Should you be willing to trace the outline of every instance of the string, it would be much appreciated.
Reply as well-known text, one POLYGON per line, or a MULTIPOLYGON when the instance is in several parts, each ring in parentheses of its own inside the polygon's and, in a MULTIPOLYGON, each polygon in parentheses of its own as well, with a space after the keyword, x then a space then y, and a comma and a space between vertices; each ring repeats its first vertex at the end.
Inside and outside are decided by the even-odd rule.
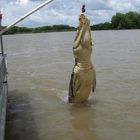
POLYGON ((84 0, 84 5, 86 5, 86 0, 84 0))

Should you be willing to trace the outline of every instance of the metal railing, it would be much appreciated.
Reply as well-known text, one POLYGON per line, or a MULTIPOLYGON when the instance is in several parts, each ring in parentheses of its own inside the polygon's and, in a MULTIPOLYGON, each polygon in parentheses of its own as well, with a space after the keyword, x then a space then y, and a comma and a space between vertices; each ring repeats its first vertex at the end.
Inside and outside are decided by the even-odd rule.
POLYGON ((5 130, 6 115, 7 101, 8 88, 7 79, 7 70, 5 60, 6 55, 2 56, 0 53, 0 140, 4 140, 5 130))

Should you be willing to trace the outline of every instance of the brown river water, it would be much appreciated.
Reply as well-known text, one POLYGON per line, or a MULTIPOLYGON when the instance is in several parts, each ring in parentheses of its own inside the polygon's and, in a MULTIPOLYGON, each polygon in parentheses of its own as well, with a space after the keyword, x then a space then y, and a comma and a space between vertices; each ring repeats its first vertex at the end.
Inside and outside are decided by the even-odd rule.
POLYGON ((96 91, 91 95, 87 104, 80 106, 75 106, 67 102, 68 89, 69 85, 70 77, 74 63, 74 60, 72 52, 72 45, 75 34, 74 32, 48 33, 34 34, 12 35, 4 36, 4 45, 8 60, 8 68, 9 90, 6 135, 6 140, 140 140, 140 30, 125 30, 123 31, 102 31, 92 32, 93 34, 94 45, 92 59, 97 75, 97 84, 96 91))

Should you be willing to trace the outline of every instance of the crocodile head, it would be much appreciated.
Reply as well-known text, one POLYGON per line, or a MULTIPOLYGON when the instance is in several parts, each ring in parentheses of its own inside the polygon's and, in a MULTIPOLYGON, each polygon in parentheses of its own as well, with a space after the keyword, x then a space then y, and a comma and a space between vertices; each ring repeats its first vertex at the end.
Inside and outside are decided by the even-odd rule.
POLYGON ((77 29, 77 33, 75 38, 75 42, 76 40, 77 44, 80 44, 80 42, 87 43, 91 45, 92 47, 92 40, 91 35, 90 22, 88 18, 83 14, 81 14, 79 18, 79 25, 77 29))

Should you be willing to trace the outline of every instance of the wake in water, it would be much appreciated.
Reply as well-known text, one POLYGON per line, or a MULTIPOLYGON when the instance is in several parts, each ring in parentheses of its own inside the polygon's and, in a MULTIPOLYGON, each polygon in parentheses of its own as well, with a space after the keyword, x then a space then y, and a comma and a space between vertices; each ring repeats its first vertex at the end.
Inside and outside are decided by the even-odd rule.
MULTIPOLYGON (((62 91, 58 90, 55 89, 55 91, 57 91, 56 95, 58 99, 59 98, 62 102, 66 103, 70 102, 68 100, 68 91, 66 90, 60 90, 62 91), (59 91, 59 92, 58 93, 58 91, 59 91)), ((84 101, 86 102, 80 103, 69 103, 71 104, 80 106, 85 105, 90 105, 94 104, 93 95, 94 94, 91 94, 88 99, 89 100, 84 101)))
POLYGON ((68 101, 68 91, 64 90, 60 92, 55 95, 64 102, 67 103, 68 101))

